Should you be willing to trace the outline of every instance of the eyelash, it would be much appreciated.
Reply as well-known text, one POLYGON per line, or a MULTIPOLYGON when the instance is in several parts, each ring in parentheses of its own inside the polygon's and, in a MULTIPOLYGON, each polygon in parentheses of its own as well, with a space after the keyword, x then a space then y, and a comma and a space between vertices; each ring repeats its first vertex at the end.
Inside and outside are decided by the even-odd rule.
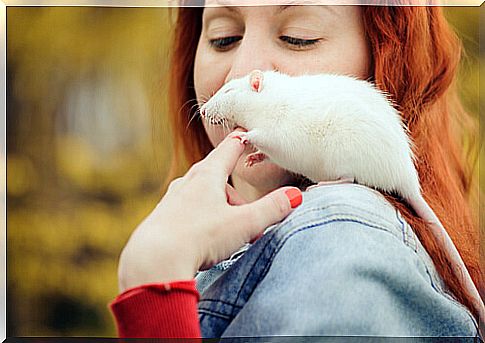
POLYGON ((279 36, 280 40, 289 44, 295 46, 299 48, 302 48, 315 44, 321 40, 319 39, 301 39, 288 36, 279 36))
MULTIPOLYGON (((233 36, 229 37, 225 37, 216 39, 209 40, 210 45, 216 49, 222 51, 227 50, 233 44, 241 40, 243 38, 239 36, 233 36)), ((288 36, 280 36, 279 39, 284 42, 293 46, 300 49, 311 45, 315 44, 322 39, 301 39, 288 36)))
POLYGON ((231 45, 242 39, 242 37, 238 36, 234 36, 230 37, 226 37, 215 39, 210 40, 209 42, 211 46, 218 50, 225 50, 231 45))

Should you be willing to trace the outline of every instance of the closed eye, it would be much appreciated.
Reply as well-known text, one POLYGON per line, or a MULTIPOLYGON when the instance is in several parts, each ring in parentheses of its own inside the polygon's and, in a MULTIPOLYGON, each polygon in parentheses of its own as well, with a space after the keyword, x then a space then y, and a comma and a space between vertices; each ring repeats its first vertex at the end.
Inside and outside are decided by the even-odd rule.
POLYGON ((242 36, 232 36, 230 37, 226 37, 214 39, 209 40, 210 45, 215 49, 220 51, 224 51, 229 49, 232 44, 236 43, 242 39, 242 36))
POLYGON ((229 88, 227 89, 222 93, 226 94, 234 90, 234 88, 229 88))
MULTIPOLYGON (((215 49, 219 51, 226 51, 230 49, 234 44, 242 40, 243 36, 232 36, 228 37, 225 37, 214 39, 209 40, 209 44, 215 49)), ((285 43, 295 48, 301 49, 315 44, 321 41, 321 38, 313 39, 302 39, 289 36, 280 36, 279 39, 285 43)))
POLYGON ((284 42, 299 49, 309 46, 313 45, 321 41, 321 38, 313 39, 303 39, 287 36, 280 36, 279 39, 284 42))

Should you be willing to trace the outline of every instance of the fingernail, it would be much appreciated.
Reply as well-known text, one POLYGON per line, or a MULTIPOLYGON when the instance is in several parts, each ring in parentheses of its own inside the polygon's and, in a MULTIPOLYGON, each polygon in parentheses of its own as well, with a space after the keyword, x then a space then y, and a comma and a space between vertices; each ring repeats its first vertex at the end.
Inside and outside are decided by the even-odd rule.
POLYGON ((238 139, 241 145, 246 145, 248 144, 248 140, 244 137, 242 137, 242 136, 238 134, 233 132, 232 134, 231 132, 231 138, 236 139, 238 139))
POLYGON ((239 140, 239 141, 242 145, 242 139, 238 133, 237 132, 233 132, 229 134, 228 137, 228 138, 233 139, 239 140))
POLYGON ((286 189, 285 193, 290 202, 291 208, 295 208, 301 204, 302 202, 302 194, 300 190, 296 188, 292 188, 287 190, 286 189))

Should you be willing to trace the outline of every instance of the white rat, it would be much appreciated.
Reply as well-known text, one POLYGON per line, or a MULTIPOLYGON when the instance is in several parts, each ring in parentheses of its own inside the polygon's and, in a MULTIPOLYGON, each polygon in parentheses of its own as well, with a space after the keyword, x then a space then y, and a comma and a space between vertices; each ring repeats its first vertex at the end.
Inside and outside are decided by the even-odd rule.
POLYGON ((442 244, 449 260, 453 262, 453 269, 457 278, 461 281, 468 293, 474 297, 474 306, 481 319, 485 318, 485 306, 456 248, 438 218, 422 196, 418 174, 414 165, 411 143, 399 114, 390 103, 386 96, 371 83, 346 76, 324 74, 293 77, 273 71, 262 72, 255 70, 250 75, 228 82, 200 108, 200 115, 211 124, 228 126, 229 130, 239 126, 248 130, 239 137, 259 150, 247 156, 246 165, 250 166, 267 158, 284 169, 302 175, 315 182, 323 183, 340 180, 350 180, 386 192, 399 194, 415 211, 421 218, 427 221, 436 241, 442 244))

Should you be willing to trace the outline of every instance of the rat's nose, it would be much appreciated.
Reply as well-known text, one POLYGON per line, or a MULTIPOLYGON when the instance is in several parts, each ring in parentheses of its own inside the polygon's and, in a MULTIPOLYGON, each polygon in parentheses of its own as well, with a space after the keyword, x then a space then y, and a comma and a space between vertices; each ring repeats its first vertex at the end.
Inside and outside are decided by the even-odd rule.
POLYGON ((205 118, 206 116, 206 111, 205 107, 202 106, 199 110, 201 117, 205 118))

